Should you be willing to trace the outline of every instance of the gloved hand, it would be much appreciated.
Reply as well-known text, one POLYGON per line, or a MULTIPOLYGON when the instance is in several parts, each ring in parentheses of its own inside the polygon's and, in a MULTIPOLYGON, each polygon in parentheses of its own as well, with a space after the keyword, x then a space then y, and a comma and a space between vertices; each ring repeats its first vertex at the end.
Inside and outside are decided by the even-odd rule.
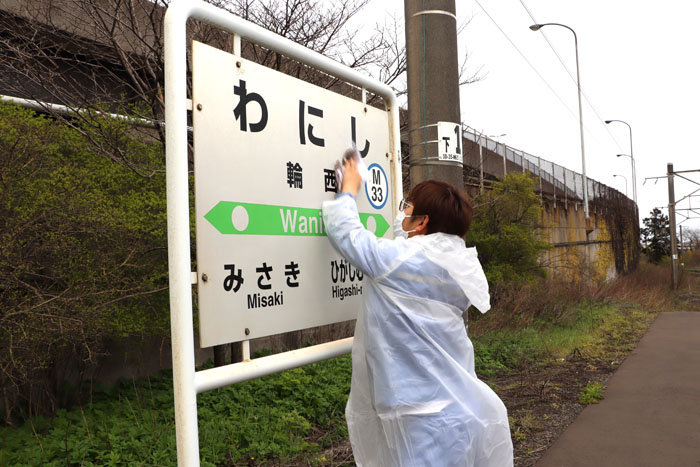
POLYGON ((355 198, 361 186, 362 182, 366 182, 369 176, 369 172, 354 145, 351 149, 346 150, 341 160, 335 162, 335 170, 337 186, 344 192, 351 193, 355 198), (352 170, 351 180, 346 182, 346 178, 349 170, 352 170))
POLYGON ((346 192, 351 194, 356 198, 362 183, 362 178, 359 171, 357 160, 353 157, 344 159, 344 169, 345 167, 342 183, 341 192, 346 192))

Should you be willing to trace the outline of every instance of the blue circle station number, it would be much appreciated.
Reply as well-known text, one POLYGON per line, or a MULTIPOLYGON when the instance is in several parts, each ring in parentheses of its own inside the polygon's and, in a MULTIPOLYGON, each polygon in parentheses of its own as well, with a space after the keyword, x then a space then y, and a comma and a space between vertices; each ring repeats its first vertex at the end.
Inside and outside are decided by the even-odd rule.
POLYGON ((373 163, 368 167, 369 177, 365 185, 366 194, 371 205, 376 209, 381 209, 385 205, 389 195, 388 188, 388 180, 384 170, 378 163, 373 163))

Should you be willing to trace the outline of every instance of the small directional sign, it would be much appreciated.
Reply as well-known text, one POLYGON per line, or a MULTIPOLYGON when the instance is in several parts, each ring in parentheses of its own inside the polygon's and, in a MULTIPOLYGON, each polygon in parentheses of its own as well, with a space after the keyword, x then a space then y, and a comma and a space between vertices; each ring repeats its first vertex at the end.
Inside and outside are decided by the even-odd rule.
POLYGON ((462 145, 462 136, 461 125, 457 123, 447 122, 438 122, 438 159, 442 161, 455 161, 461 163, 463 162, 462 145))
MULTIPOLYGON (((222 234, 281 236, 326 236, 322 213, 319 209, 221 201, 203 216, 222 234)), ((389 228, 389 223, 381 215, 373 213, 360 213, 359 217, 365 227, 379 237, 383 236, 389 228)))

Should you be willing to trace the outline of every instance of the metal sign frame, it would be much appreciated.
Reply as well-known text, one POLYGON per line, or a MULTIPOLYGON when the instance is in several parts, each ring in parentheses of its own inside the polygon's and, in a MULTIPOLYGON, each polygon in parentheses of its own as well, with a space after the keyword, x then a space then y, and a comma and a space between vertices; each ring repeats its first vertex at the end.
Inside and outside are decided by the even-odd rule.
POLYGON ((389 113, 391 175, 393 186, 392 194, 393 212, 402 196, 402 185, 398 102, 390 87, 361 73, 201 0, 174 0, 167 9, 164 21, 166 159, 167 224, 174 401, 178 466, 199 466, 199 449, 196 395, 203 392, 348 353, 351 349, 353 337, 298 350, 202 371, 195 371, 192 301, 192 284, 196 284, 197 274, 191 272, 190 247, 190 216, 189 201, 187 112, 193 106, 187 96, 186 21, 191 18, 207 23, 234 35, 234 43, 239 43, 240 37, 275 51, 361 88, 363 97, 369 91, 383 98, 389 113))

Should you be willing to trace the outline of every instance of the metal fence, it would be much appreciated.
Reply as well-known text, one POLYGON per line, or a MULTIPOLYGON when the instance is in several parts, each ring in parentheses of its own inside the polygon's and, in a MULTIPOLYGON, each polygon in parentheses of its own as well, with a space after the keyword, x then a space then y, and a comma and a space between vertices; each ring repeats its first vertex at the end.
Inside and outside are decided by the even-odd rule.
MULTIPOLYGON (((477 181, 480 189, 497 179, 502 178, 505 174, 514 172, 529 173, 537 177, 539 185, 536 189, 541 196, 547 196, 556 201, 583 203, 584 199, 583 192, 584 176, 567 168, 496 141, 476 130, 465 126, 463 130, 464 150, 464 165, 470 169, 467 182, 476 185, 477 181)), ((589 203, 611 196, 611 190, 618 194, 617 190, 594 180, 587 178, 589 203)))

